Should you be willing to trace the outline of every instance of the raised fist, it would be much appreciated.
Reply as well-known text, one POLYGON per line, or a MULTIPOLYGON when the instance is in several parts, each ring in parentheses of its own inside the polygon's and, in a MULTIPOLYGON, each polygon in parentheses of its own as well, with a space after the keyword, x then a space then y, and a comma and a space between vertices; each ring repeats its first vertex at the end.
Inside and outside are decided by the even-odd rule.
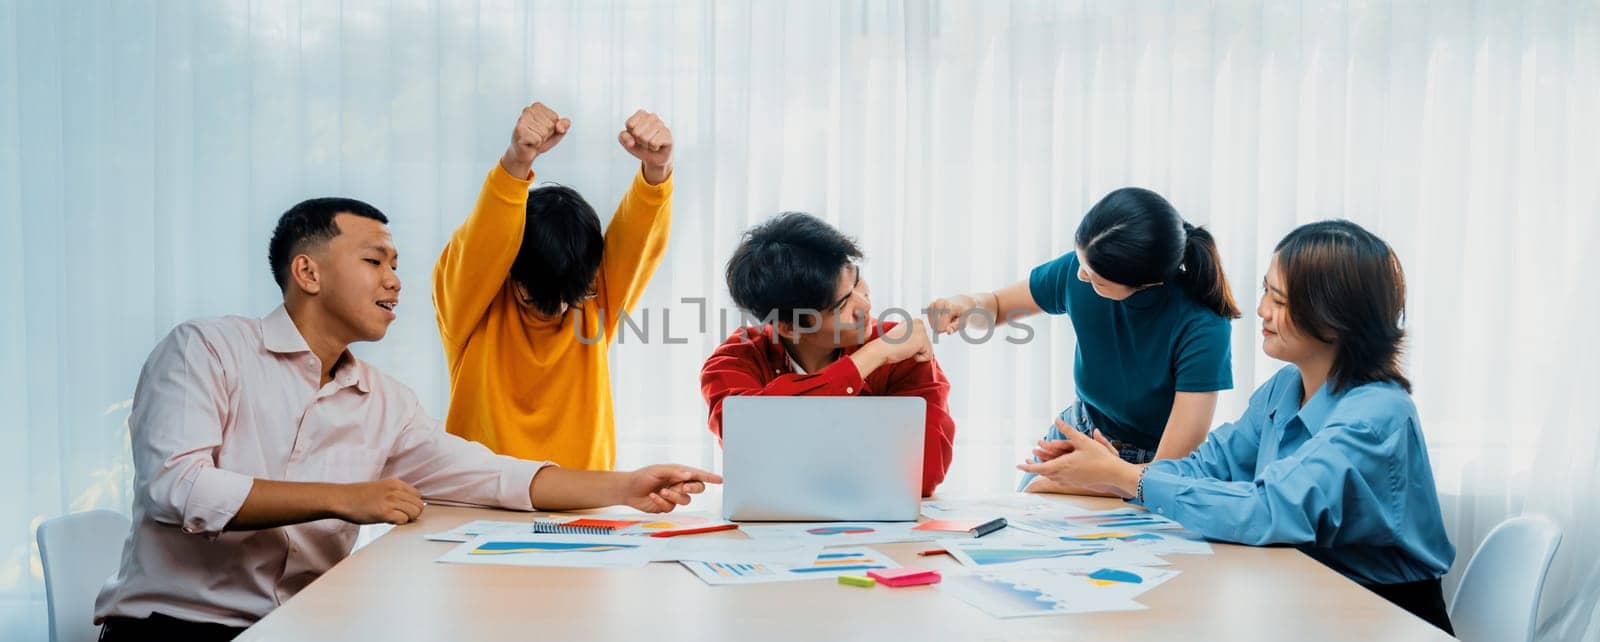
POLYGON ((670 174, 673 140, 671 131, 657 115, 641 109, 636 112, 626 121, 624 129, 618 135, 619 143, 632 155, 641 161, 646 180, 653 184, 660 183, 670 174))
POLYGON ((538 101, 522 110, 512 135, 511 142, 502 160, 504 168, 517 178, 526 178, 530 173, 533 160, 539 155, 547 152, 559 143, 571 126, 570 119, 560 117, 556 112, 538 101))

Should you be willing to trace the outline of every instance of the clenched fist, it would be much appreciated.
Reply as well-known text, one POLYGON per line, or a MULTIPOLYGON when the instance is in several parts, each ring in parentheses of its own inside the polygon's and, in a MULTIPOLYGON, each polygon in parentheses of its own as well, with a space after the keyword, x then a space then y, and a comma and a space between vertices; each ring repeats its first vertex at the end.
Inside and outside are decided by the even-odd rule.
POLYGON ((533 160, 539 155, 547 152, 559 143, 570 128, 570 119, 560 117, 556 112, 538 101, 522 110, 512 135, 510 144, 501 161, 506 171, 519 178, 527 178, 530 174, 533 160))
POLYGON ((671 171, 671 157, 673 142, 671 131, 657 115, 641 109, 635 112, 626 122, 623 131, 619 133, 618 140, 626 151, 640 160, 645 178, 651 184, 659 184, 669 176, 671 171))
POLYGON ((886 363, 897 363, 909 358, 921 362, 930 361, 933 356, 932 348, 926 326, 922 320, 918 319, 908 323, 902 323, 883 333, 880 337, 869 344, 881 342, 886 363))
POLYGON ((389 523, 404 524, 415 520, 423 509, 424 504, 418 489, 402 480, 390 478, 376 481, 341 485, 335 505, 335 513, 343 520, 357 524, 389 523))
POLYGON ((981 305, 972 295, 956 295, 937 299, 926 306, 928 327, 930 331, 939 334, 949 334, 959 331, 969 321, 968 316, 972 310, 984 311, 981 305))
POLYGON ((848 357, 855 363, 863 379, 879 367, 911 359, 921 363, 934 359, 933 351, 925 323, 919 319, 908 323, 902 323, 882 333, 878 338, 868 342, 848 357))

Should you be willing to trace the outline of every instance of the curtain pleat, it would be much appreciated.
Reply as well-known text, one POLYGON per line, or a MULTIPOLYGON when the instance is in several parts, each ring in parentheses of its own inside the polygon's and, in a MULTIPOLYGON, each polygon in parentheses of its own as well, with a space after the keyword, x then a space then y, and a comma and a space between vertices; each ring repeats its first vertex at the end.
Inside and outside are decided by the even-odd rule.
MULTIPOLYGON (((909 2, 388 0, 113 3, 1 0, 0 13, 0 401, 0 478, 12 499, 0 505, 0 639, 44 639, 46 618, 32 529, 48 515, 128 504, 127 402, 146 353, 175 324, 193 316, 267 313, 280 298, 266 265, 266 244, 277 215, 300 199, 331 194, 365 199, 387 212, 400 254, 404 305, 386 340, 354 350, 413 388, 436 417, 446 413, 448 381, 430 303, 431 265, 504 147, 520 107, 538 99, 573 119, 572 135, 538 163, 539 179, 574 186, 608 219, 637 165, 614 141, 624 119, 638 107, 660 112, 676 133, 674 227, 668 253, 637 313, 649 340, 630 336, 612 355, 620 463, 720 464, 698 389, 698 366, 739 319, 720 276, 742 230, 780 210, 810 210, 860 240, 878 313, 917 312, 937 295, 1004 287, 1066 250, 1080 215, 1110 189, 1137 184, 1165 194, 1191 222, 1211 227, 1245 318, 1233 323, 1234 390, 1222 394, 1217 423, 1237 417, 1251 390, 1281 366, 1261 354, 1253 309, 1273 243, 1299 223, 1340 216, 1369 226, 1396 246, 1409 276, 1407 362, 1458 560, 1446 591, 1488 529, 1511 514, 1547 513, 1567 529, 1544 599, 1542 640, 1600 640, 1594 607, 1600 579, 1600 520, 1594 515, 1600 435, 1591 400, 1600 383, 1599 315, 1600 153, 1600 5, 1584 0, 1425 3, 1373 0, 1277 2, 909 2)), ((1074 336, 1065 318, 1037 318, 979 344, 943 337, 936 351, 952 382, 957 454, 943 493, 1009 492, 1019 462, 1055 412, 1072 401, 1074 336)))

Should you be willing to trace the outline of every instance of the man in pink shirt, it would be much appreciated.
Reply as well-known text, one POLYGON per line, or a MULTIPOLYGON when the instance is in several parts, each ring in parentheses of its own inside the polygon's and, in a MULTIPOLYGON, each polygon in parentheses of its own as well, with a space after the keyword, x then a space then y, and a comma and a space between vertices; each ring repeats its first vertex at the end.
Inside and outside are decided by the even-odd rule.
POLYGON ((104 625, 101 640, 164 639, 231 639, 349 554, 360 523, 408 523, 421 514, 425 499, 524 510, 564 510, 624 504, 650 512, 668 512, 721 478, 704 470, 662 464, 628 472, 571 470, 494 454, 483 446, 449 434, 421 409, 413 391, 350 354, 349 343, 380 340, 393 320, 401 286, 396 270, 397 255, 381 211, 357 200, 324 198, 302 202, 281 216, 268 252, 273 275, 284 292, 284 303, 265 318, 228 317, 192 320, 177 327, 155 348, 140 375, 130 420, 136 487, 132 530, 124 545, 121 567, 98 596, 94 618, 104 625))

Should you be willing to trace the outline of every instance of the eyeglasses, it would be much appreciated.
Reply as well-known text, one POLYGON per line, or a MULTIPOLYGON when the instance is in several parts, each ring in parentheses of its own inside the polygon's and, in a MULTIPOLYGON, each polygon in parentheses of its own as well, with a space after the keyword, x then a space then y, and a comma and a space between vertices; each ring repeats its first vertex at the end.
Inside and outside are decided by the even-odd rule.
MULTIPOLYGON (((530 307, 536 307, 536 302, 520 284, 517 287, 517 295, 523 304, 530 307)), ((580 295, 576 302, 581 303, 597 298, 598 294, 596 290, 590 288, 580 295)))

